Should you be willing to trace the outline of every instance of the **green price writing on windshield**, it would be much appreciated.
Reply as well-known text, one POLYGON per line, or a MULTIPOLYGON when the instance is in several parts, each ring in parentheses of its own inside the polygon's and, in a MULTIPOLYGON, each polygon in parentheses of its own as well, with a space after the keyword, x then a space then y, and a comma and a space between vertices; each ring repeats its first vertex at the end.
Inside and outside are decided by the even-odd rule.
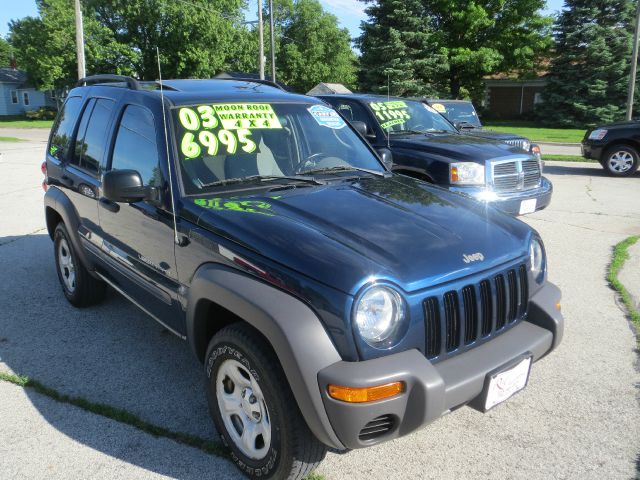
POLYGON ((408 110, 408 105, 403 101, 389 101, 387 102, 372 102, 370 105, 376 116, 382 128, 385 129, 395 125, 401 124, 410 119, 411 116, 408 110))
POLYGON ((228 154, 232 155, 238 153, 239 149, 248 154, 254 152, 257 148, 255 141, 251 139, 253 129, 281 129, 282 125, 270 104, 222 104, 202 105, 195 107, 184 107, 179 109, 178 118, 185 131, 180 142, 182 154, 188 159, 197 158, 204 152, 208 155, 228 154))

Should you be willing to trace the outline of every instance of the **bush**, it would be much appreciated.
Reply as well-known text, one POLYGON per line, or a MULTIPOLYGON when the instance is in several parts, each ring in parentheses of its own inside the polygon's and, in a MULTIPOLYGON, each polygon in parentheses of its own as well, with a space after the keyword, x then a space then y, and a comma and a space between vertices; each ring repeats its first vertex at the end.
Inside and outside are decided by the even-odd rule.
POLYGON ((55 109, 44 107, 42 107, 37 110, 33 111, 28 111, 25 115, 27 119, 32 120, 53 120, 57 113, 55 109))

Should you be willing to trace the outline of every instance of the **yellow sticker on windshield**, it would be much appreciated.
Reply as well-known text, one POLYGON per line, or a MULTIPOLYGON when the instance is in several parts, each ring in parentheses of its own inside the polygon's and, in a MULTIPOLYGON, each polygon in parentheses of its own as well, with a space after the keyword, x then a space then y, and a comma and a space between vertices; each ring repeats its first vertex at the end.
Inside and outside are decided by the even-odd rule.
POLYGON ((446 113, 446 108, 443 104, 439 103, 435 103, 431 105, 437 112, 442 113, 446 113))
POLYGON ((411 117, 407 103, 403 101, 388 101, 386 102, 371 102, 370 105, 375 114, 380 124, 381 128, 387 129, 393 126, 402 124, 411 118, 411 117))
POLYGON ((282 125, 270 104, 258 104, 240 103, 238 104, 216 104, 212 105, 213 109, 220 120, 222 124, 222 128, 227 130, 242 129, 281 129, 282 125))

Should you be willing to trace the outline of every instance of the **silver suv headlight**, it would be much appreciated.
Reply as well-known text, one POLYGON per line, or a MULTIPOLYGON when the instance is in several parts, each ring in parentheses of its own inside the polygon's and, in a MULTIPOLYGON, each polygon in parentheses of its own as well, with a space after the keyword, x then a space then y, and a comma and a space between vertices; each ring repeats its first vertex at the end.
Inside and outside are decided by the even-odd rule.
POLYGON ((399 292, 389 286, 375 285, 366 290, 359 296, 353 311, 354 322, 362 339, 371 346, 377 348, 387 348, 393 346, 400 338, 404 331, 406 315, 405 303, 399 292))
POLYGON ((527 152, 529 152, 530 151, 531 143, 529 140, 523 140, 522 144, 521 145, 523 150, 527 152))
POLYGON ((460 185, 485 185, 485 166, 471 162, 458 162, 450 164, 450 180, 451 184, 460 185))
POLYGON ((530 248, 531 271, 536 282, 541 283, 544 279, 546 268, 546 254, 541 240, 535 237, 531 239, 530 248))

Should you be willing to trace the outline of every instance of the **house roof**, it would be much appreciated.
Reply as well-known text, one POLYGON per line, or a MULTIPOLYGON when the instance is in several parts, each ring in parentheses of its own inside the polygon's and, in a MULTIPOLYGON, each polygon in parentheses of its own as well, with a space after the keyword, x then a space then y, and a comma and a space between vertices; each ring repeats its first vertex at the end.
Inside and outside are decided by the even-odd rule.
POLYGON ((309 95, 335 94, 348 94, 353 93, 348 88, 341 84, 335 83, 320 83, 306 93, 309 95))
POLYGON ((24 71, 11 68, 0 68, 0 83, 12 83, 21 84, 26 83, 27 79, 27 73, 24 71))

